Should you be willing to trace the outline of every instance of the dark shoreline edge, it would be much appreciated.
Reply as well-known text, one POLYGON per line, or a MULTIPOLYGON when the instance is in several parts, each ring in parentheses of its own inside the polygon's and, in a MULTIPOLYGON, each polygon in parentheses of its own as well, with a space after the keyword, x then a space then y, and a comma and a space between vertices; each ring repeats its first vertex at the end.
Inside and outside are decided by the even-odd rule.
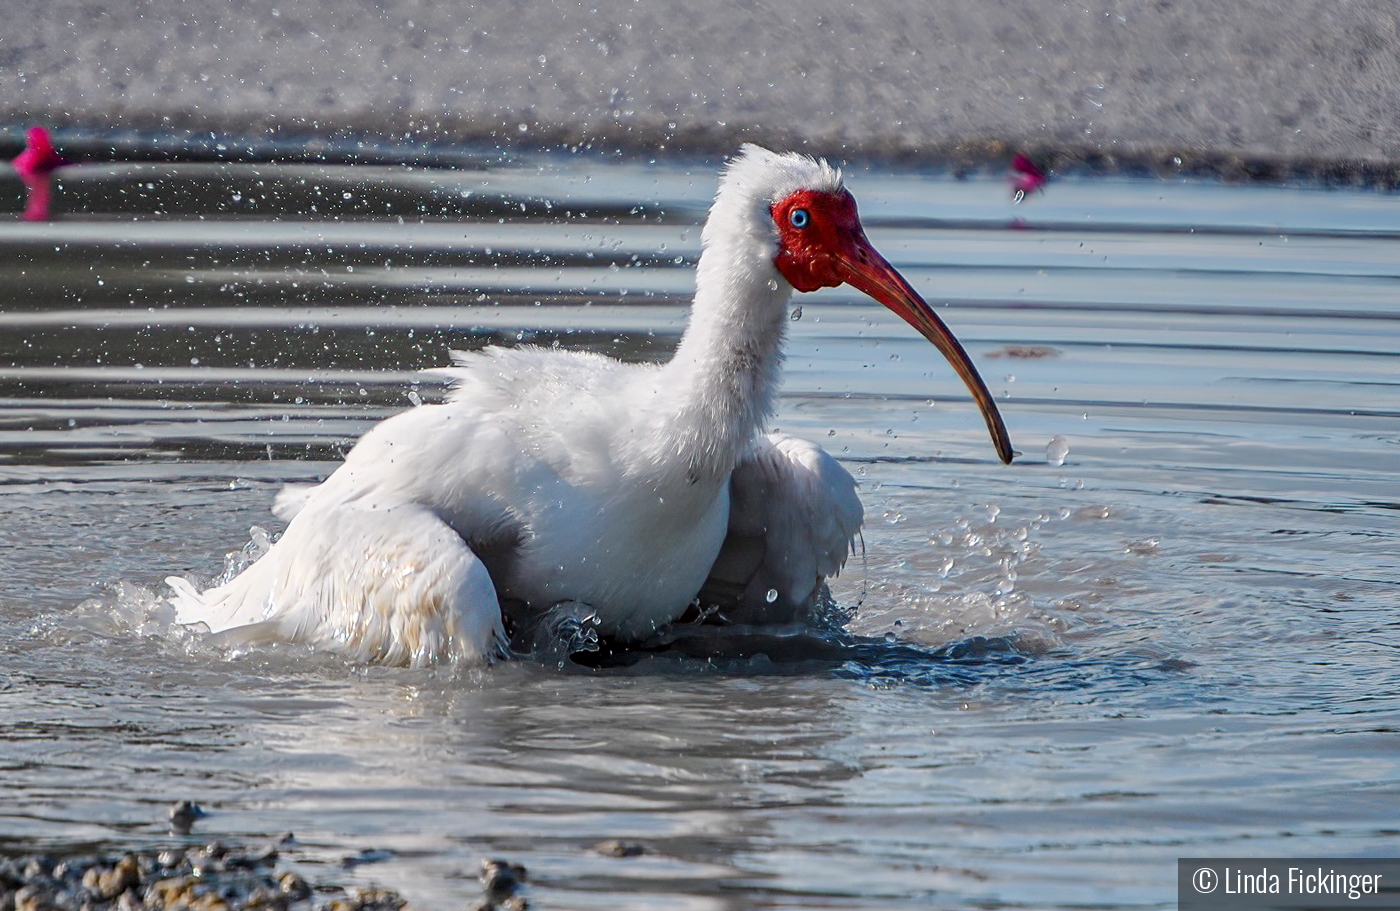
MULTIPOLYGON (((1392 191, 1400 188, 1400 161, 1322 156, 1273 156, 1203 148, 1145 145, 1104 148, 1042 141, 1021 144, 999 139, 952 140, 935 147, 910 147, 893 138, 875 138, 856 147, 848 143, 799 140, 776 131, 747 130, 721 131, 685 130, 644 139, 632 134, 581 137, 564 128, 543 136, 538 130, 526 139, 488 134, 463 136, 460 140, 396 138, 374 130, 338 129, 331 131, 222 131, 202 125, 142 129, 50 124, 59 151, 83 161, 293 163, 382 165, 408 165, 431 168, 480 168, 489 164, 538 156, 566 154, 617 160, 668 158, 713 167, 746 141, 799 150, 838 161, 956 175, 1006 173, 1012 155, 1022 151, 1047 170, 1060 174, 1213 180, 1234 184, 1251 183, 1392 191)), ((12 121, 0 127, 0 160, 10 160, 22 150, 28 122, 12 121)))

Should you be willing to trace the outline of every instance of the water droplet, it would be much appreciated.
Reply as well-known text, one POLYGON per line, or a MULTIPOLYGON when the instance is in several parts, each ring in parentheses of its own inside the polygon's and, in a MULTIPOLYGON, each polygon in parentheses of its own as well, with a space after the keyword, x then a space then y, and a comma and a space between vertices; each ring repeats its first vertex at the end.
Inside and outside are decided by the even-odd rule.
POLYGON ((416 407, 422 405, 422 399, 416 390, 410 390, 407 395, 407 397, 413 406, 416 407))
POLYGON ((770 604, 775 602, 778 598, 778 590, 770 588, 767 592, 765 598, 766 602, 770 604))
POLYGON ((790 316, 790 320, 795 322, 801 319, 803 314, 803 308, 800 306, 795 306, 791 312, 790 316))
POLYGON ((779 286, 777 281, 771 278, 767 283, 768 288, 773 291, 777 290, 779 286))
POLYGON ((1046 449, 1046 458, 1048 463, 1053 466, 1063 466, 1070 449, 1067 439, 1061 435, 1055 435, 1048 443, 1046 449))

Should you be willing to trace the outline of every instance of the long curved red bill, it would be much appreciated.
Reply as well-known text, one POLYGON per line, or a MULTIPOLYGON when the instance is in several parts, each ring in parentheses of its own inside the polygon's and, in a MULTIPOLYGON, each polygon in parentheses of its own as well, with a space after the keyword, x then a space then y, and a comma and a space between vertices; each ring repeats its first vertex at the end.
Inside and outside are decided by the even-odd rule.
POLYGON ((909 323, 939 350, 963 380, 981 411, 1001 462, 1010 464, 1017 453, 1013 450, 1010 438, 994 400, 963 347, 942 320, 912 287, 863 237, 854 239, 853 248, 847 254, 836 257, 842 280, 878 301, 909 323))

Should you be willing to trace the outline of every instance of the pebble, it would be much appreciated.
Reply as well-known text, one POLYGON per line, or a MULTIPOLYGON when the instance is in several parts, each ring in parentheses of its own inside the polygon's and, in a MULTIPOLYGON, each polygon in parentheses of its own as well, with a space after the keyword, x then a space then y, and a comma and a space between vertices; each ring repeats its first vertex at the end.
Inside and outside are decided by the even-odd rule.
POLYGON ((172 834, 183 835, 189 835, 195 822, 200 819, 207 817, 208 813, 196 803, 189 800, 181 800, 172 806, 169 811, 169 821, 172 834))
POLYGON ((529 906, 525 897, 518 892, 527 880, 527 870, 521 865, 499 859, 487 859, 482 861, 480 880, 486 891, 486 900, 478 907, 478 911, 526 911, 529 906))
MULTIPOLYGON (((157 849, 102 856, 71 856, 59 862, 40 854, 0 859, 0 909, 19 911, 269 911, 400 911, 408 904, 398 893, 382 888, 362 888, 317 901, 317 892, 299 873, 277 870, 279 851, 268 847, 245 849, 215 842, 185 849, 157 849)), ((489 892, 493 908, 524 909, 524 904, 507 904, 514 896, 515 886, 502 886, 499 893, 489 892)), ((524 868, 496 861, 511 872, 512 882, 523 881, 524 868)))
POLYGON ((392 851, 377 849, 363 849, 358 854, 342 857, 341 864, 345 868, 350 869, 360 865, 384 862, 391 859, 395 856, 392 851))
POLYGON ((299 875, 293 872, 286 872, 278 882, 278 890, 292 902, 302 901, 310 897, 311 889, 308 883, 299 875))
POLYGON ((600 854, 611 857, 621 858, 641 856, 646 853, 645 847, 640 844, 613 839, 609 839, 598 843, 594 846, 594 850, 600 854))
POLYGON ((82 877, 83 886, 93 891, 101 900, 110 901, 117 898, 128 889, 140 884, 141 879, 139 865, 134 855, 126 854, 113 867, 91 866, 82 877))

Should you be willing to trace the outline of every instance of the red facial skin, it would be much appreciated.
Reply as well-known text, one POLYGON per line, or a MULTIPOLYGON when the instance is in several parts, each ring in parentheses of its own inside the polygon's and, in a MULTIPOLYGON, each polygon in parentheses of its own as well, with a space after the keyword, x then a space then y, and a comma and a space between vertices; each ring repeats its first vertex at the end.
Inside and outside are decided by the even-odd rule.
POLYGON ((12 165, 28 189, 28 199, 23 218, 30 221, 45 221, 50 219, 51 173, 68 162, 55 152, 47 129, 36 125, 28 130, 26 147, 22 153, 13 160, 12 165))
POLYGON ((780 244, 775 265, 793 287, 800 292, 810 292, 822 287, 837 287, 847 280, 836 261, 839 254, 847 258, 859 256, 858 249, 870 249, 858 216, 854 198, 845 190, 838 195, 810 190, 800 190, 773 205, 772 214, 779 232, 780 244), (795 228, 792 223, 792 213, 799 209, 807 211, 811 220, 805 228, 795 228))
POLYGON ((963 380, 979 406, 1001 461, 1010 464, 1015 453, 996 405, 964 349, 943 322, 905 279, 871 246, 864 233, 852 195, 843 189, 837 194, 802 189, 775 203, 770 210, 779 234, 779 250, 773 262, 781 274, 796 290, 806 292, 847 283, 877 300, 914 327, 940 350, 963 380))

